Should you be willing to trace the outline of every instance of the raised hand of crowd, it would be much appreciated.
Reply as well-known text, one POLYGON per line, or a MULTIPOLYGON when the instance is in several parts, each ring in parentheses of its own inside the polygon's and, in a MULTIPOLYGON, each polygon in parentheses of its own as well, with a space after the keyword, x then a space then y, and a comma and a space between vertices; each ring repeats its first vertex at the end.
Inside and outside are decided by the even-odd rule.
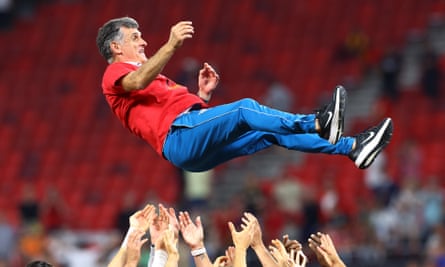
POLYGON ((319 232, 311 235, 309 239, 309 246, 316 256, 320 264, 324 267, 345 267, 345 265, 339 256, 336 250, 333 242, 329 235, 324 233, 319 232))
MULTIPOLYGON (((177 216, 174 208, 167 208, 161 204, 158 205, 157 213, 154 205, 148 204, 142 209, 134 213, 129 219, 130 227, 121 247, 108 266, 113 267, 135 267, 139 264, 142 246, 150 240, 151 245, 150 258, 147 267, 177 267, 180 257, 178 246, 180 232, 184 242, 189 248, 196 267, 247 267, 246 254, 249 247, 253 249, 263 267, 305 267, 309 259, 303 254, 303 245, 296 240, 290 239, 288 235, 284 235, 282 240, 273 239, 267 248, 263 242, 261 226, 258 220, 253 214, 245 212, 241 218, 241 225, 235 226, 232 222, 228 222, 228 233, 232 238, 233 246, 229 246, 225 251, 225 254, 218 257, 212 262, 207 253, 204 240, 204 230, 200 215, 193 220, 187 211, 181 211, 177 216)), ((314 252, 320 265, 324 267, 346 267, 339 256, 329 235, 319 232, 311 235, 308 241, 310 249, 314 252)))

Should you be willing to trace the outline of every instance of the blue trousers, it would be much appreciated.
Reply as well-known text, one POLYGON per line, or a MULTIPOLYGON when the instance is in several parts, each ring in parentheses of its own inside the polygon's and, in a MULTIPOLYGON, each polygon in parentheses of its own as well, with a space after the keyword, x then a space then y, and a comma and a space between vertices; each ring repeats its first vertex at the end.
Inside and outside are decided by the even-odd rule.
POLYGON ((208 170, 222 163, 234 158, 251 154, 269 147, 274 144, 292 150, 305 152, 347 155, 351 150, 354 141, 353 137, 342 137, 334 146, 325 139, 320 137, 315 130, 315 114, 305 115, 293 114, 266 107, 251 99, 243 99, 235 102, 206 109, 192 110, 179 115, 173 123, 164 143, 163 151, 164 157, 176 166, 185 170, 196 172, 208 170))

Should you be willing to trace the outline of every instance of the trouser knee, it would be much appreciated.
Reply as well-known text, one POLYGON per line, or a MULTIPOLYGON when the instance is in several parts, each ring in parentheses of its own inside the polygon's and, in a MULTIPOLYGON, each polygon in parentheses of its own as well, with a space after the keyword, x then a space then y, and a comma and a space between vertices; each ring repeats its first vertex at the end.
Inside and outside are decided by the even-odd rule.
POLYGON ((239 107, 250 108, 255 108, 259 106, 259 104, 256 100, 249 98, 245 98, 243 99, 242 99, 237 102, 239 106, 239 107))

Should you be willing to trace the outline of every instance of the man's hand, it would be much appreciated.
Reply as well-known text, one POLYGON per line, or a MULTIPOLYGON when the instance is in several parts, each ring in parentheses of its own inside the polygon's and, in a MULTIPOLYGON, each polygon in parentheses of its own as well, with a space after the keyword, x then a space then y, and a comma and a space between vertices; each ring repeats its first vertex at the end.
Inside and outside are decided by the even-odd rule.
POLYGON ((235 249, 233 246, 229 246, 225 251, 225 255, 217 257, 213 263, 213 267, 233 267, 233 265, 235 254, 235 249))
POLYGON ((132 215, 129 219, 129 223, 131 228, 138 229, 143 231, 146 232, 154 219, 156 215, 155 207, 151 204, 147 204, 144 208, 144 209, 138 211, 132 215))
POLYGON ((207 63, 204 63, 204 65, 202 69, 201 69, 199 73, 198 84, 199 89, 198 94, 199 97, 208 102, 219 81, 219 76, 214 69, 214 68, 207 63))
POLYGON ((178 237, 178 235, 180 228, 179 224, 178 219, 176 216, 176 212, 175 212, 174 208, 166 208, 161 204, 159 204, 159 210, 168 217, 169 221, 169 224, 174 232, 175 236, 178 237))
POLYGON ((304 267, 307 263, 307 258, 301 250, 291 249, 290 252, 287 251, 285 246, 279 239, 275 239, 271 241, 271 245, 269 246, 270 252, 276 261, 279 267, 304 267))
POLYGON ((252 241, 254 233, 254 229, 253 222, 250 222, 241 224, 242 231, 237 231, 235 227, 232 222, 228 222, 228 224, 231 234, 235 249, 238 249, 247 250, 252 241))
POLYGON ((181 233, 186 244, 193 250, 199 249, 204 247, 204 233, 200 217, 198 216, 195 220, 195 224, 191 219, 188 212, 180 212, 178 218, 179 216, 179 221, 180 229, 181 233))
POLYGON ((232 267, 234 265, 235 251, 235 247, 231 246, 229 246, 225 251, 225 255, 227 259, 226 264, 227 267, 232 267))
POLYGON ((164 231, 168 229, 169 221, 169 217, 165 210, 160 209, 159 211, 159 215, 155 218, 149 228, 150 232, 151 240, 152 244, 154 244, 157 249, 164 249, 164 244, 162 238, 164 231))
POLYGON ((192 38, 194 33, 194 29, 191 21, 181 21, 174 25, 171 29, 170 36, 168 42, 173 48, 177 48, 181 46, 182 45, 184 40, 187 39, 192 38))
POLYGON ((343 267, 345 266, 339 255, 338 255, 332 240, 328 234, 318 232, 317 234, 311 234, 310 238, 308 239, 309 243, 309 247, 313 250, 316 255, 318 262, 324 267, 343 267))
POLYGON ((261 226, 260 225, 257 219, 253 214, 246 212, 245 211, 244 215, 241 220, 245 225, 252 224, 253 230, 253 235, 251 244, 250 244, 252 248, 255 248, 263 245, 262 234, 261 226))
POLYGON ((289 237, 287 234, 283 236, 283 240, 282 242, 285 247, 287 252, 290 254, 291 251, 294 250, 302 250, 302 246, 297 240, 293 240, 289 239, 289 237))
POLYGON ((212 265, 214 267, 228 267, 226 263, 227 263, 227 256, 220 256, 216 258, 212 265))

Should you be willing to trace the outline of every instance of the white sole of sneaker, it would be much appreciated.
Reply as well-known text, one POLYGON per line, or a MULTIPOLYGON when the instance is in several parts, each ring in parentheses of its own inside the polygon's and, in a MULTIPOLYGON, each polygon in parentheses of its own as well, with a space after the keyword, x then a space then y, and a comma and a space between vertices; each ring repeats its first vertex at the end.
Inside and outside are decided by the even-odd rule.
MULTIPOLYGON (((343 133, 342 124, 339 117, 344 115, 340 114, 341 110, 345 108, 340 106, 346 104, 341 102, 342 91, 344 91, 344 89, 340 87, 336 87, 335 97, 335 101, 334 114, 332 114, 333 118, 332 118, 329 137, 328 141, 332 144, 335 144, 343 133)), ((346 93, 344 92, 343 92, 344 95, 346 93)))
POLYGON ((371 132, 371 136, 367 138, 373 138, 373 140, 365 146, 357 158, 355 162, 355 164, 358 168, 363 169, 368 167, 379 153, 384 147, 387 144, 381 145, 381 147, 377 149, 376 149, 380 142, 384 134, 390 125, 391 123, 391 119, 387 118, 383 124, 383 125, 377 133, 371 132))

